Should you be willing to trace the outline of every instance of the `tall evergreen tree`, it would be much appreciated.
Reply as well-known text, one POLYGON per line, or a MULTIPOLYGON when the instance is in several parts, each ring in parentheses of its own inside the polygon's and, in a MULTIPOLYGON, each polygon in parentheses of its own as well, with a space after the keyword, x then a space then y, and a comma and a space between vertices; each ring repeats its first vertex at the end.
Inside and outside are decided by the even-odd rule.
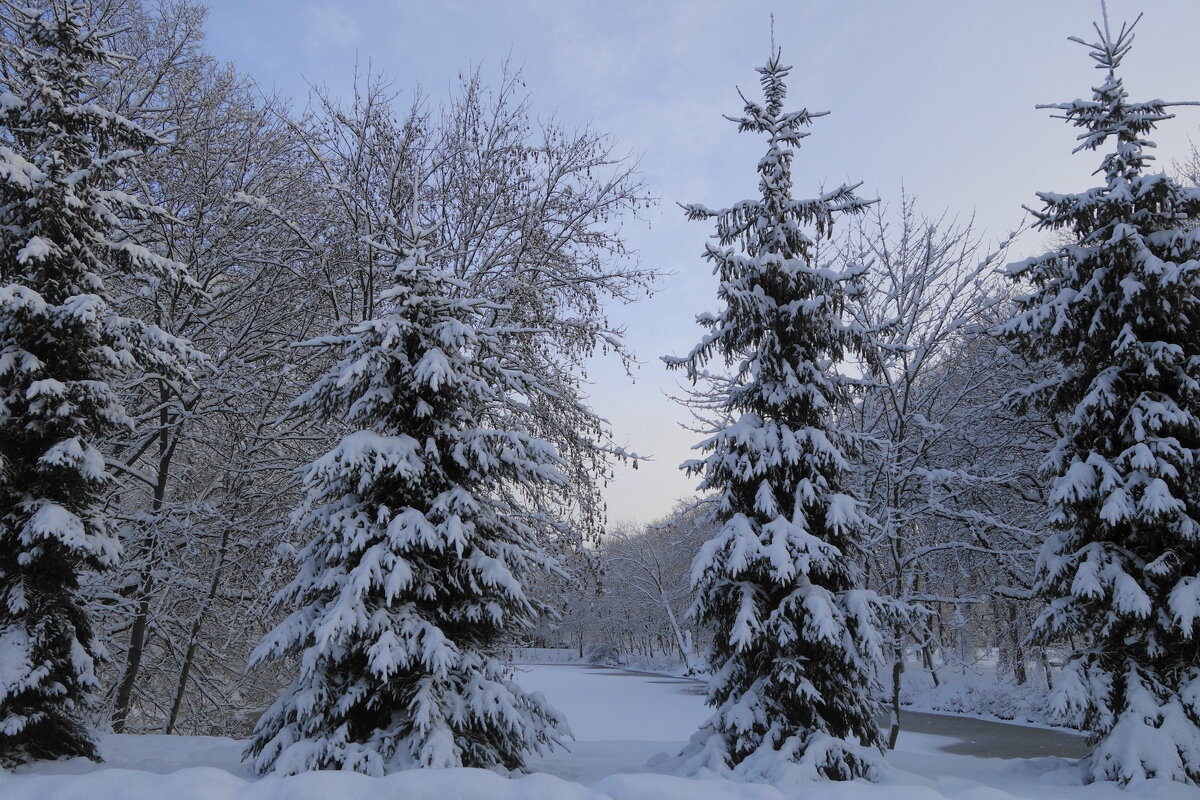
POLYGON ((319 421, 340 413, 360 431, 349 434, 307 471, 308 500, 300 525, 313 539, 299 555, 300 571, 278 599, 295 609, 254 653, 256 662, 297 655, 300 674, 260 721, 249 751, 258 770, 285 773, 337 767, 374 775, 408 767, 521 767, 526 755, 552 747, 566 729, 540 695, 525 693, 505 675, 497 654, 514 633, 531 625, 535 608, 523 590, 529 571, 551 565, 536 544, 536 526, 550 522, 527 509, 528 499, 563 482, 560 459, 550 445, 519 430, 489 430, 479 422, 489 409, 516 396, 530 401, 546 389, 509 357, 515 339, 539 332, 487 324, 502 308, 484 300, 462 297, 462 282, 429 266, 430 233, 408 231, 395 246, 374 245, 392 265, 393 286, 381 296, 382 315, 315 343, 342 352, 342 360, 296 403, 319 421))
POLYGON ((777 50, 759 71, 766 104, 747 101, 738 129, 767 135, 770 146, 758 165, 761 196, 715 212, 700 206, 686 207, 691 220, 716 219, 718 245, 709 244, 705 257, 715 265, 724 310, 698 319, 710 331, 686 358, 667 358, 668 366, 684 369, 693 381, 709 378, 704 365, 717 353, 734 373, 716 380, 703 403, 722 417, 710 438, 698 445, 708 456, 683 465, 704 477, 700 489, 718 493, 722 530, 703 547, 692 569, 697 596, 693 613, 715 630, 711 659, 715 670, 708 701, 718 710, 692 744, 697 757, 759 778, 773 775, 782 762, 799 762, 806 773, 839 780, 870 775, 881 743, 871 691, 880 650, 878 597, 862 588, 860 541, 867 521, 857 500, 841 489, 847 469, 846 442, 831 413, 841 387, 831 368, 845 352, 866 346, 866 338, 843 321, 847 277, 817 263, 817 245, 838 215, 859 213, 868 205, 846 185, 808 201, 791 198, 793 150, 818 112, 783 110, 788 70, 777 50))
POLYGON ((110 306, 105 279, 121 272, 149 281, 185 281, 180 266, 139 247, 120 232, 121 222, 155 213, 134 197, 113 188, 124 164, 158 140, 132 123, 89 102, 89 69, 115 57, 105 49, 105 12, 96 13, 94 4, 55 0, 42 11, 5 3, 0 17, 5 27, 5 66, 0 105, 0 709, 0 764, 79 755, 96 758, 96 749, 80 719, 93 699, 95 646, 78 590, 78 570, 113 565, 119 550, 98 505, 110 477, 97 442, 129 421, 109 382, 120 370, 152 371, 178 381, 186 379, 188 345, 143 322, 122 316, 110 306))
POLYGON ((1052 534, 1045 543, 1038 562, 1036 589, 1047 605, 1033 625, 1032 643, 1079 642, 1055 684, 1056 706, 1085 713, 1094 747, 1085 765, 1088 779, 1126 782, 1153 777, 1200 781, 1200 340, 1200 190, 1182 187, 1165 173, 1150 172, 1147 133, 1170 116, 1162 100, 1131 104, 1117 71, 1133 40, 1132 25, 1112 36, 1106 20, 1094 43, 1084 42, 1105 77, 1089 99, 1049 106, 1082 131, 1076 153, 1112 144, 1099 169, 1105 184, 1078 194, 1041 193, 1040 229, 1069 231, 1074 243, 1009 267, 1011 277, 1033 287, 1001 330, 1019 351, 1055 365, 1051 378, 1013 395, 1018 407, 1039 406, 1060 417, 1063 432, 1043 467, 1051 481, 1052 534))

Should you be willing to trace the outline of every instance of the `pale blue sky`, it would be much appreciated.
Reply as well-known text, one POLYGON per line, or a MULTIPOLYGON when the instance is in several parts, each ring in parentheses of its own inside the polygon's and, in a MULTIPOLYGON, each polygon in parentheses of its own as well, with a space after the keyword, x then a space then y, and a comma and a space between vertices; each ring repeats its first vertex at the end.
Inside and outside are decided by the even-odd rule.
MULTIPOLYGON (((671 273, 652 300, 612 311, 644 364, 632 386, 616 364, 601 364, 591 371, 593 405, 612 422, 619 441, 656 459, 633 473, 622 469, 608 492, 611 519, 647 520, 664 514, 695 486, 676 469, 698 436, 677 426, 689 416, 664 395, 676 392, 677 376, 664 371, 657 357, 686 352, 700 335, 694 316, 715 307, 715 282, 700 254, 710 229, 684 220, 676 201, 725 206, 754 193, 761 140, 737 132, 721 115, 740 112, 736 85, 753 92, 769 45, 769 14, 775 13, 775 38, 792 70, 791 105, 833 112, 816 122, 796 161, 797 195, 809 195, 825 184, 862 180, 865 194, 895 200, 903 183, 927 213, 973 214, 994 239, 1016 226, 1036 190, 1073 191, 1087 187, 1099 159, 1093 154, 1070 155, 1075 130, 1033 106, 1088 96, 1099 77, 1084 49, 1066 37, 1090 35, 1099 0, 815 0, 780 2, 514 0, 348 0, 339 3, 286 0, 210 0, 209 44, 219 57, 233 61, 262 84, 303 101, 307 80, 342 92, 349 84, 355 59, 395 78, 397 89, 419 85, 435 101, 473 64, 492 75, 506 57, 522 67, 535 111, 569 125, 588 123, 613 134, 623 148, 640 156, 645 179, 662 201, 645 226, 631 226, 628 236, 646 262, 671 273)), ((1113 23, 1146 12, 1123 74, 1133 99, 1200 100, 1200 50, 1193 41, 1200 24, 1198 0, 1110 0, 1113 23)), ((1200 124, 1200 108, 1184 108, 1156 134, 1162 166, 1184 155, 1200 124)), ((1019 246, 1028 251, 1038 246, 1032 236, 1019 246)))

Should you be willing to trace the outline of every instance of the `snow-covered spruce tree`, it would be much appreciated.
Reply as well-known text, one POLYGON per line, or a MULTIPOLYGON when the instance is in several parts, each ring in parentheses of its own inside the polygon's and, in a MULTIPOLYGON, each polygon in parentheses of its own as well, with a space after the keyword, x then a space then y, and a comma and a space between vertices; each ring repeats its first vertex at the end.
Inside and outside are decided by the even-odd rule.
POLYGON ((535 608, 522 589, 528 573, 551 565, 535 544, 535 525, 546 522, 518 505, 522 492, 535 494, 562 484, 559 458, 551 445, 516 430, 490 430, 478 423, 486 409, 510 396, 533 397, 544 388, 505 355, 513 338, 537 332, 486 325, 500 308, 484 300, 452 297, 462 283, 428 265, 431 233, 410 229, 395 246, 375 245, 392 262, 393 287, 381 295, 382 315, 315 343, 342 351, 342 360, 295 404, 320 419, 341 413, 357 430, 310 466, 306 476, 309 497, 299 523, 313 538, 299 555, 300 571, 277 600, 296 609, 264 640, 252 659, 256 662, 297 655, 300 674, 259 723, 249 751, 258 770, 290 774, 312 769, 341 768, 376 775, 406 767, 521 767, 526 756, 555 746, 566 727, 539 694, 526 694, 507 677, 496 655, 512 634, 530 626, 535 608))
POLYGON ((1200 190, 1182 187, 1167 174, 1150 172, 1147 135, 1158 122, 1171 118, 1162 100, 1131 104, 1117 71, 1132 42, 1132 26, 1124 26, 1114 38, 1106 22, 1095 43, 1085 43, 1105 77, 1090 99, 1050 106, 1083 131, 1076 152, 1113 144, 1101 165, 1104 185, 1076 194, 1041 193, 1040 229, 1068 231, 1075 243, 1009 267, 1010 276, 1033 287, 1001 331, 1022 354, 1058 365, 1050 379, 1014 394, 1018 407, 1038 406, 1062 418, 1063 432, 1043 467, 1049 478, 1052 534, 1045 543, 1037 565, 1036 590, 1047 604, 1033 626, 1032 643, 1080 643, 1054 683, 1057 708, 1084 713, 1095 746, 1085 764, 1087 779, 1127 782, 1153 777, 1200 782, 1200 340, 1200 190))
POLYGON ((709 378, 704 366, 716 352, 734 373, 716 381, 701 403, 721 417, 712 436, 697 446, 709 454, 683 466, 703 476, 700 490, 718 492, 722 530, 702 548, 692 569, 697 596, 692 613, 713 628, 712 663, 715 671, 708 700, 718 710, 693 741, 691 757, 718 767, 733 767, 749 777, 769 778, 788 762, 799 762, 802 775, 840 779, 871 776, 881 743, 872 693, 882 640, 877 629, 882 603, 862 586, 860 539, 867 522, 858 501, 840 488, 847 469, 846 442, 830 414, 840 387, 832 368, 846 350, 864 347, 866 338, 842 321, 847 278, 817 263, 817 240, 828 235, 835 216, 860 212, 868 205, 847 185, 808 201, 791 199, 793 150, 818 112, 784 112, 786 68, 777 50, 759 71, 766 104, 747 101, 739 129, 769 136, 769 150, 759 163, 761 197, 719 211, 687 206, 690 219, 716 219, 718 245, 709 245, 705 256, 714 263, 724 310, 698 319, 710 331, 687 357, 666 359, 695 381, 709 378))
POLYGON ((93 701, 95 644, 78 589, 78 571, 112 565, 119 550, 98 505, 110 477, 97 444, 103 436, 130 422, 109 383, 119 372, 136 369, 184 380, 189 347, 152 326, 120 315, 110 306, 105 278, 124 273, 158 283, 183 280, 180 266, 158 257, 119 234, 121 222, 155 213, 129 194, 112 189, 125 163, 158 140, 132 123, 89 102, 88 69, 113 57, 105 47, 105 19, 90 3, 51 2, 41 11, 4 3, 0 15, 5 30, 5 70, 0 95, 0 764, 10 765, 34 759, 96 755, 95 747, 81 721, 81 714, 93 701))

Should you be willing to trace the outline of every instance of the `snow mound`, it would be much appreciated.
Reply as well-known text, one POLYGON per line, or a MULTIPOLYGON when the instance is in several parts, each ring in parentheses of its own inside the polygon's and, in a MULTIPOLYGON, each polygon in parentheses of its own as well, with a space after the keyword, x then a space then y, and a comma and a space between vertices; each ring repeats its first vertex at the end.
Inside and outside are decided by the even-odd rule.
MULTIPOLYGON (((645 773, 607 775, 588 786, 543 773, 511 777, 490 771, 469 768, 412 770, 377 778, 348 771, 314 771, 293 776, 257 778, 234 773, 217 766, 192 766, 163 774, 142 770, 91 764, 80 760, 27 767, 16 773, 0 772, 0 796, 7 800, 327 800, 350 798, 357 800, 641 800, 793 800, 801 796, 808 800, 1065 800, 1196 800, 1197 789, 1164 781, 1137 782, 1124 790, 1110 784, 1081 785, 1078 767, 1058 759, 1042 759, 1026 762, 975 759, 934 754, 909 756, 913 766, 932 770, 932 779, 889 768, 882 782, 812 783, 801 788, 738 782, 713 776, 694 778, 645 773), (53 769, 71 766, 79 771, 53 769)), ((203 737, 172 737, 196 745, 198 752, 211 754, 214 740, 203 737)), ((244 745, 227 739, 230 753, 244 745)), ((106 737, 101 744, 108 750, 116 737, 106 737)), ((123 737, 156 741, 165 737, 123 737)))

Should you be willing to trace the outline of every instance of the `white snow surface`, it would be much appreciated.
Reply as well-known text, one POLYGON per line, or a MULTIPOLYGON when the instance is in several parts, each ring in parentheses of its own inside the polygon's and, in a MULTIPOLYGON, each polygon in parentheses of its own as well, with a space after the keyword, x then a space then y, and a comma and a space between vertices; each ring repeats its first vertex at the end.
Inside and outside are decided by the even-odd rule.
POLYGON ((245 742, 219 737, 139 735, 110 735, 101 737, 104 765, 80 759, 30 765, 11 772, 0 771, 0 797, 9 800, 395 800, 727 800, 945 800, 1047 800, 1200 800, 1200 789, 1162 781, 1136 782, 1123 791, 1112 784, 1082 785, 1080 768, 1072 761, 1054 758, 1023 760, 983 759, 939 752, 950 738, 903 733, 882 782, 816 783, 800 787, 739 783, 714 775, 684 777, 664 773, 666 761, 657 754, 675 754, 709 712, 699 695, 683 692, 684 684, 673 679, 579 666, 520 666, 517 679, 526 689, 540 691, 568 718, 577 738, 570 751, 534 760, 531 775, 508 775, 479 769, 409 770, 378 779, 351 772, 311 772, 289 777, 256 777, 240 758, 245 742))

